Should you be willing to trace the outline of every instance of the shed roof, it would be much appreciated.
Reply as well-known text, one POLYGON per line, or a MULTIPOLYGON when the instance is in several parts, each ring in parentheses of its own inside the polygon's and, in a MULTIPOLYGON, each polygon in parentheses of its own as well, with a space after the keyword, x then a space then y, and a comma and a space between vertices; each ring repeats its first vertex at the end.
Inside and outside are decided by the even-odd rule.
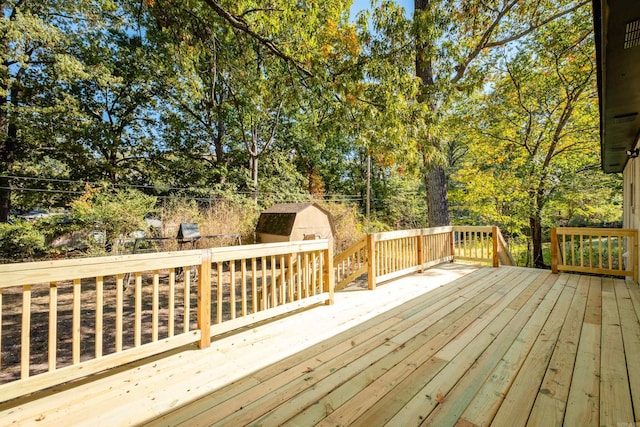
POLYGON ((274 205, 263 211, 263 213, 298 213, 306 209, 311 206, 315 206, 324 212, 329 213, 318 205, 311 202, 306 202, 304 203, 288 203, 278 204, 274 205))

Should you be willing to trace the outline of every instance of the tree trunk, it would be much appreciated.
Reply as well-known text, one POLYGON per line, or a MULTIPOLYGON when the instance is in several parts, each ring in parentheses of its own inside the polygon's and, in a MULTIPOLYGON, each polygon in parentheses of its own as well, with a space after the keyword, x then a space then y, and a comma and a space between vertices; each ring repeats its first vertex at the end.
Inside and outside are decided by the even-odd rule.
POLYGON ((429 167, 426 173, 426 185, 428 213, 428 223, 429 227, 445 226, 450 225, 450 219, 446 173, 442 166, 429 167))
MULTIPOLYGON (((17 128, 14 122, 12 124, 8 114, 9 100, 5 96, 0 101, 3 105, 0 109, 0 128, 3 134, 1 138, 4 140, 0 146, 0 175, 9 175, 14 162, 17 151, 17 128)), ((0 222, 4 223, 8 222, 11 209, 11 201, 10 178, 0 178, 0 222)), ((11 96, 13 103, 17 96, 17 90, 11 89, 11 96)), ((4 91, 6 94, 6 88, 5 86, 4 91)))
POLYGON ((534 214, 529 220, 531 230, 533 251, 533 263, 535 268, 545 268, 547 267, 544 262, 542 246, 542 231, 541 220, 540 215, 534 214))
POLYGON ((366 187, 366 219, 370 219, 371 196, 371 156, 369 153, 367 156, 367 164, 366 187))
MULTIPOLYGON (((425 164, 425 180, 427 195, 428 223, 429 227, 446 226, 451 224, 450 219, 446 172, 444 166, 425 164)), ((422 88, 418 98, 419 102, 428 104, 430 112, 435 116, 439 107, 429 88, 435 85, 433 65, 431 57, 424 53, 430 51, 430 40, 418 40, 416 44, 415 60, 416 76, 421 79, 422 88)), ((440 151, 439 141, 425 141, 423 145, 423 159, 427 158, 425 153, 433 147, 440 151)), ((414 0, 415 11, 425 11, 429 6, 429 0, 414 0)))
POLYGON ((258 167, 259 161, 258 156, 251 155, 250 158, 250 167, 251 177, 255 192, 255 196, 257 199, 258 183, 258 179, 259 165, 258 167))

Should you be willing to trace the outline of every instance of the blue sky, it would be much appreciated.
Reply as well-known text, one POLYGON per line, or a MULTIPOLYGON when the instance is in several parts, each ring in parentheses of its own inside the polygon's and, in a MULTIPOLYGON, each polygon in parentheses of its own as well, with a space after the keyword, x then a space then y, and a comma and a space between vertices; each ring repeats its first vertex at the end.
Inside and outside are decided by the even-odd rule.
MULTIPOLYGON (((370 8, 371 0, 354 0, 351 9, 352 20, 360 10, 370 8)), ((411 15, 414 9, 414 0, 396 0, 396 2, 405 8, 409 15, 411 15)))

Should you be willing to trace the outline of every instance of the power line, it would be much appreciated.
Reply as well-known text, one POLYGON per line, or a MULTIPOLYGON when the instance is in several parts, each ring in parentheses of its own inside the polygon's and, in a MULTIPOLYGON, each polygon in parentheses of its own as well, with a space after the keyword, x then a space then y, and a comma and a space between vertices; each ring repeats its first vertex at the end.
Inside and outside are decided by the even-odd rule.
MULTIPOLYGON (((86 185, 86 184, 99 186, 102 183, 98 182, 76 180, 56 178, 43 178, 23 176, 13 175, 0 175, 0 178, 48 182, 68 183, 86 185)), ((143 184, 112 184, 113 186, 123 188, 139 188, 170 191, 170 190, 189 191, 197 192, 198 191, 209 191, 209 188, 187 187, 166 187, 143 184)), ((349 194, 330 193, 323 196, 326 198, 334 198, 344 199, 363 200, 361 195, 349 194)), ((234 191, 235 194, 248 195, 252 195, 256 194, 256 191, 234 191)), ((274 192, 265 192, 261 191, 257 194, 266 195, 278 195, 282 193, 274 192)), ((25 187, 14 187, 8 188, 5 187, 2 189, 17 190, 25 187)), ((39 191, 36 189, 30 189, 34 191, 39 191)))
MULTIPOLYGON (((83 191, 61 190, 40 188, 20 187, 12 187, 0 186, 0 189, 18 192, 54 193, 63 194, 71 194, 80 195, 85 193, 83 191)), ((202 202, 215 201, 224 201, 228 199, 221 197, 199 197, 187 196, 169 195, 171 196, 163 195, 158 196, 153 196, 159 199, 168 200, 193 200, 202 202)), ((340 202, 345 203, 362 201, 362 197, 331 197, 325 199, 326 202, 335 203, 340 202)), ((278 202, 283 203, 295 203, 300 202, 300 199, 278 199, 278 202)), ((258 193, 258 195, 273 194, 278 194, 276 193, 258 193)))
POLYGON ((0 189, 7 190, 22 192, 29 192, 27 191, 36 192, 61 193, 68 194, 83 194, 84 192, 79 191, 63 190, 47 189, 20 187, 10 187, 0 186, 0 189))

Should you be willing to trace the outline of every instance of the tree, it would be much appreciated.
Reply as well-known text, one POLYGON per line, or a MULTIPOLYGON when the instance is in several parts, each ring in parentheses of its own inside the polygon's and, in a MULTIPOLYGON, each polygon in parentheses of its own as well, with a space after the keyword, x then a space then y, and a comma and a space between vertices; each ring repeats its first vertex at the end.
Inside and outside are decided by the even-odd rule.
POLYGON ((545 210, 553 200, 558 200, 569 190, 580 193, 591 187, 595 173, 599 170, 594 55, 589 14, 585 12, 568 15, 551 23, 534 37, 522 42, 520 52, 505 54, 500 68, 496 71, 490 87, 482 97, 484 101, 477 125, 475 143, 470 145, 474 166, 462 172, 461 180, 468 179, 470 184, 466 187, 469 197, 489 201, 482 209, 498 218, 501 209, 507 208, 506 215, 525 220, 533 242, 533 261, 536 267, 544 267, 542 244, 542 228, 545 210))
POLYGON ((121 22, 119 26, 107 29, 99 29, 88 34, 74 45, 74 54, 84 65, 87 75, 71 82, 65 91, 75 117, 66 129, 62 143, 69 158, 65 161, 75 165, 73 176, 80 178, 90 178, 94 180, 107 180, 113 184, 124 183, 148 183, 146 162, 152 149, 157 129, 156 116, 155 73, 152 67, 153 62, 149 61, 149 49, 144 40, 127 22, 121 22))
POLYGON ((0 20, 0 42, 2 46, 0 72, 0 222, 7 222, 11 208, 11 180, 7 176, 20 169, 20 162, 35 154, 42 153, 43 146, 48 147, 48 138, 43 138, 43 132, 32 124, 50 121, 42 116, 51 116, 59 111, 59 105, 43 94, 55 84, 81 72, 81 65, 68 52, 69 40, 68 33, 83 26, 78 17, 82 9, 89 1, 79 1, 69 2, 53 0, 43 1, 21 0, 5 0, 0 3, 3 14, 0 20))
POLYGON ((443 152, 444 148, 438 134, 440 110, 446 107, 452 93, 462 91, 469 93, 476 88, 483 79, 484 73, 482 60, 493 49, 521 39, 555 20, 580 8, 586 9, 587 1, 566 1, 559 5, 553 1, 529 2, 522 0, 453 2, 441 0, 415 0, 413 31, 415 39, 415 72, 421 83, 421 89, 416 101, 424 105, 420 147, 424 160, 429 226, 449 225, 450 219, 446 167, 441 157, 434 156, 434 152, 443 152))
MULTIPOLYGON (((249 1, 237 2, 206 2, 190 5, 170 0, 159 0, 147 3, 156 28, 150 35, 158 40, 169 40, 172 45, 165 51, 175 53, 168 56, 164 66, 169 74, 177 69, 183 72, 170 81, 175 83, 167 91, 173 101, 164 116, 173 118, 169 122, 188 132, 172 140, 165 155, 171 155, 174 148, 183 148, 184 141, 193 141, 188 147, 204 162, 211 164, 222 181, 230 172, 229 164, 237 164, 240 157, 246 157, 250 178, 247 186, 258 189, 259 163, 270 150, 289 150, 293 144, 302 147, 301 139, 308 139, 322 145, 324 137, 316 128, 320 115, 326 130, 326 123, 345 119, 335 114, 340 100, 332 95, 341 92, 340 71, 345 64, 357 57, 358 46, 353 27, 347 25, 347 2, 332 2, 328 4, 301 4, 285 0, 273 2, 266 6, 249 1), (296 144, 282 141, 285 135, 299 138, 296 144), (193 138, 194 132, 205 137, 193 138)), ((314 162, 301 161, 296 164, 308 166, 307 174, 316 169, 314 162)))

